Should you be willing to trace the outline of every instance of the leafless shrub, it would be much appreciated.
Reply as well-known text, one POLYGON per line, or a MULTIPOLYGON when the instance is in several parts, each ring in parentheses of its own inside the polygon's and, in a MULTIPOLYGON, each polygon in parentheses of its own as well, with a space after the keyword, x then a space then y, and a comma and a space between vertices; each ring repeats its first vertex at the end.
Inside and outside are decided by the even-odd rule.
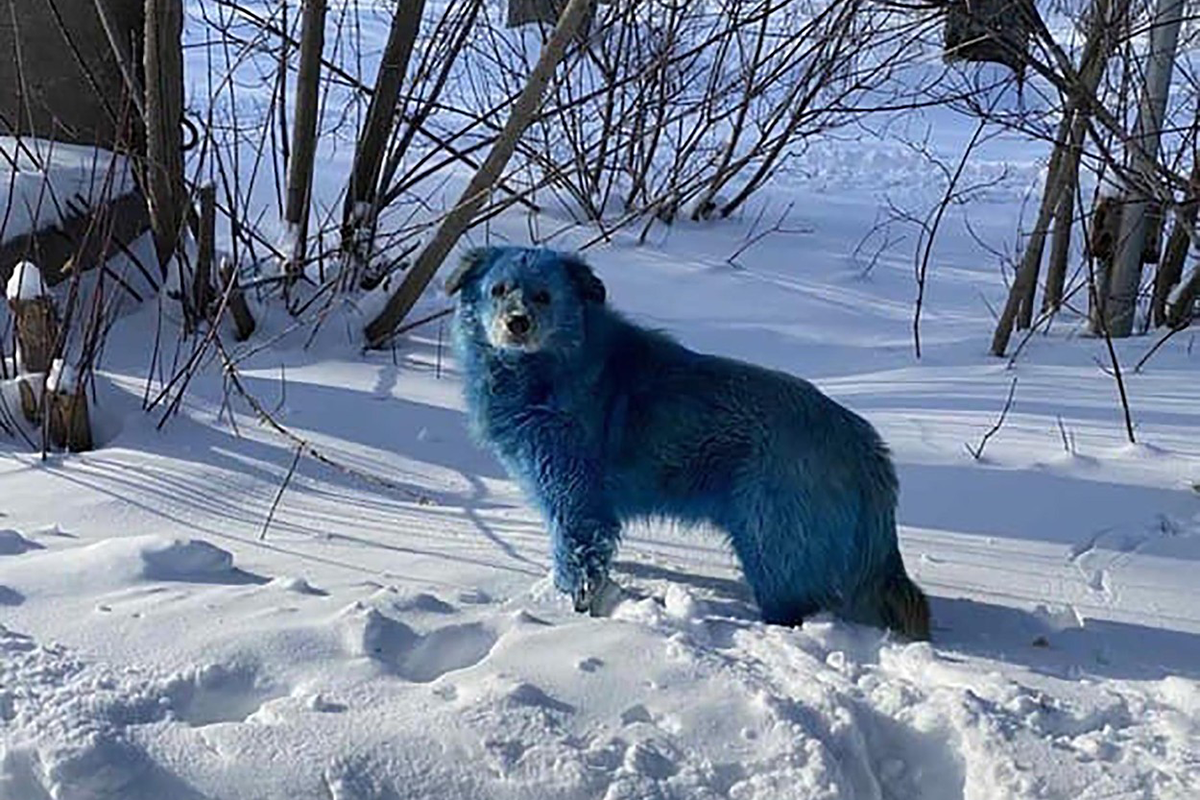
MULTIPOLYGON (((532 234, 546 241, 568 226, 589 226, 599 242, 626 226, 640 226, 642 238, 656 225, 715 220, 741 213, 772 179, 791 168, 815 138, 836 131, 863 137, 867 119, 923 107, 952 108, 978 119, 977 142, 1002 129, 1042 140, 1057 149, 1048 191, 1024 252, 1008 307, 999 314, 996 350, 1003 353, 1013 329, 1036 329, 1086 286, 1098 307, 1108 293, 1106 265, 1094 263, 1095 281, 1067 268, 1073 230, 1088 220, 1082 194, 1102 183, 1131 187, 1158 202, 1175 227, 1152 299, 1156 319, 1179 326, 1189 321, 1200 273, 1183 269, 1178 253, 1195 240, 1195 107, 1187 98, 1170 103, 1158 157, 1133 164, 1123 154, 1136 152, 1132 105, 1150 13, 1148 0, 1064 0, 1047 8, 1073 24, 1051 30, 1036 14, 1027 21, 1028 48, 1020 54, 1020 72, 941 61, 945 3, 899 0, 727 0, 687 3, 671 0, 600 3, 584 34, 575 36, 512 156, 482 186, 465 227, 478 226, 516 206, 562 227, 531 220, 532 234), (1052 253, 1041 317, 1032 314, 1046 239, 1052 253)), ((295 326, 317 329, 350 297, 374 285, 405 285, 398 274, 426 254, 446 211, 438 195, 456 196, 493 150, 550 32, 549 26, 503 27, 502 4, 481 0, 330 3, 321 47, 302 48, 301 4, 295 0, 193 0, 185 47, 199 50, 207 70, 191 82, 189 117, 199 121, 200 135, 185 159, 188 200, 208 184, 202 253, 186 234, 175 291, 190 322, 178 334, 165 324, 148 373, 146 403, 169 419, 193 376, 222 351, 222 320, 233 313, 240 337, 249 336, 253 302, 285 297, 295 326), (309 188, 286 180, 314 163, 347 167, 316 170, 309 188), (293 97, 303 87, 302 125, 296 126, 293 97), (205 276, 227 263, 210 294, 205 276), (285 218, 301 239, 281 237, 285 218), (371 159, 349 158, 365 144, 371 159), (420 15, 398 26, 398 12, 420 15)), ((970 151, 944 171, 944 198, 927 213, 893 210, 894 220, 916 225, 917 335, 928 265, 942 214, 981 183, 969 169, 970 151)), ((101 270, 107 298, 138 292, 101 270)), ((377 338, 385 341, 404 321, 400 313, 377 338)))

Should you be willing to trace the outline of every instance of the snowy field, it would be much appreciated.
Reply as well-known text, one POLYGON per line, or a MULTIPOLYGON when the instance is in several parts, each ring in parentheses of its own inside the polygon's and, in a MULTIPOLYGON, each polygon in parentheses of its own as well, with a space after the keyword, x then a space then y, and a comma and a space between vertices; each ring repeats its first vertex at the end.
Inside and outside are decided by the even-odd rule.
MULTIPOLYGON (((41 460, 10 442, 0 461, 6 532, 0 536, 0 731, 0 798, 849 798, 1193 798, 1200 780, 1200 619, 1195 574, 1200 558, 1200 395, 1191 333, 1175 337, 1128 383, 1140 444, 1126 445, 1101 342, 1076 335, 1069 324, 1031 340, 1013 369, 986 355, 993 307, 1004 292, 996 264, 953 227, 937 250, 924 326, 925 358, 914 360, 911 343, 912 261, 900 246, 868 272, 848 254, 874 218, 871 194, 793 188, 795 234, 771 236, 729 265, 725 259, 746 242, 744 223, 676 229, 643 248, 622 242, 591 254, 617 307, 696 346, 803 374, 877 425, 894 448, 901 479, 901 541, 911 571, 933 597, 934 644, 906 644, 823 618, 794 631, 760 625, 731 557, 717 536, 653 526, 630 533, 616 575, 631 596, 607 620, 576 617, 548 585, 546 536, 496 464, 466 439, 456 370, 433 323, 391 353, 361 356, 333 334, 306 350, 298 336, 243 363, 246 384, 285 422, 333 457, 405 486, 385 491, 303 459, 263 539, 259 538, 294 451, 239 406, 236 432, 221 414, 223 391, 215 370, 197 380, 179 417, 160 430, 139 409, 146 373, 136 341, 152 336, 157 314, 150 306, 121 321, 104 368, 99 409, 105 447, 90 454, 41 460), (1014 407, 978 462, 966 452, 995 421, 1014 376, 1014 407)), ((1012 203, 971 208, 983 229, 1002 239, 1016 222, 1012 203)), ((523 219, 492 229, 493 240, 521 237, 523 219)), ((1152 343, 1141 337, 1120 347, 1128 364, 1152 343)))
MULTIPOLYGON (((417 329, 391 352, 359 354, 356 310, 342 307, 313 344, 276 308, 259 308, 263 327, 249 343, 229 348, 247 388, 283 423, 334 460, 396 484, 386 489, 304 457, 281 494, 296 450, 225 389, 217 362, 193 380, 178 418, 142 413, 149 347, 162 321, 153 301, 131 311, 114 327, 99 375, 96 452, 40 459, 18 440, 0 445, 0 800, 482 799, 729 800, 1191 800, 1200 795, 1200 356, 1192 331, 1174 337, 1134 374, 1155 336, 1119 342, 1138 444, 1128 444, 1105 346, 1068 315, 1028 341, 1013 364, 988 356, 994 313, 1007 293, 996 249, 1012 251, 1025 193, 1039 178, 1046 146, 1009 140, 990 143, 974 170, 1008 179, 948 216, 930 261, 919 361, 912 350, 915 232, 898 226, 877 259, 878 237, 856 248, 879 219, 885 196, 924 209, 942 191, 925 161, 894 142, 818 143, 739 220, 659 228, 639 247, 633 232, 587 252, 617 308, 692 345, 804 376, 876 425, 893 449, 901 481, 900 538, 908 569, 932 597, 934 642, 915 645, 822 617, 795 629, 764 626, 719 535, 653 524, 628 532, 614 574, 627 595, 607 619, 579 617, 549 584, 547 535, 497 463, 468 440, 445 319, 417 329), (979 460, 969 454, 997 420, 1014 379, 1013 405, 979 460), (791 204, 784 231, 758 237, 791 204)), ((472 234, 472 243, 528 242, 528 220, 515 212, 472 234)), ((970 125, 939 116, 938 141, 951 159, 970 125)), ((567 249, 591 236, 577 229, 552 242, 567 249)), ((417 313, 437 311, 449 302, 433 291, 417 313)), ((345 154, 320 180, 343 182, 345 154)))

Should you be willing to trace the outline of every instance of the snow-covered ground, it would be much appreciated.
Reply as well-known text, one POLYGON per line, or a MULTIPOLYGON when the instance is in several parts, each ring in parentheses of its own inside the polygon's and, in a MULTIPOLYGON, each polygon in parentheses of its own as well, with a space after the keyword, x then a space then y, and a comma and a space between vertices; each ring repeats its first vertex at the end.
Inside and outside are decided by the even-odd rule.
MULTIPOLYGON (((162 322, 153 301, 120 319, 105 349, 94 412, 100 450, 42 460, 19 441, 0 441, 0 800, 491 798, 957 800, 1058 799, 1190 800, 1200 793, 1200 356, 1192 331, 1175 336, 1135 375, 1153 336, 1118 343, 1139 443, 1128 444, 1106 349, 1072 317, 1029 339, 1013 365, 986 354, 1005 285, 996 250, 1011 252, 1025 193, 1040 175, 1044 145, 998 139, 979 152, 968 179, 996 185, 948 215, 932 254, 921 323, 922 359, 912 352, 915 229, 899 224, 860 243, 880 218, 884 195, 922 213, 943 189, 937 172, 909 147, 872 140, 815 142, 739 221, 657 228, 643 247, 629 234, 587 252, 618 308, 695 346, 801 374, 873 422, 893 447, 901 479, 900 536, 908 568, 933 597, 934 642, 914 645, 822 617, 793 630, 763 625, 719 535, 652 524, 628 533, 616 569, 627 598, 605 619, 578 617, 550 586, 543 527, 494 460, 468 441, 444 319, 416 330, 391 352, 359 354, 354 310, 338 309, 313 345, 277 308, 261 308, 256 338, 231 350, 245 385, 276 417, 335 462, 394 483, 390 489, 303 457, 288 482, 296 446, 260 424, 211 363, 192 381, 179 415, 158 429, 161 413, 142 413, 150 349, 162 322), (1014 379, 1013 405, 979 460, 969 454, 998 419, 1014 379), (782 230, 759 238, 791 204, 782 230)), ((940 111, 930 146, 952 160, 970 128, 940 111)), ((528 221, 516 213, 493 221, 473 242, 528 241, 528 221)), ((317 177, 330 205, 348 171, 341 151, 317 177)), ((592 235, 575 228, 552 242, 567 249, 592 235)), ((169 324, 162 336, 168 365, 177 336, 169 324)), ((18 221, 27 228, 46 215, 32 205, 18 221)), ((79 177, 66 150, 52 168, 79 177)), ((432 312, 448 303, 433 293, 423 307, 432 312)))
MULTIPOLYGON (((292 444, 258 425, 239 401, 236 431, 222 414, 223 388, 215 369, 195 380, 180 416, 162 428, 140 411, 146 341, 158 319, 151 304, 121 321, 108 348, 97 410, 105 446, 93 453, 42 460, 10 442, 0 457, 5 532, 0 537, 0 797, 6 798, 843 798, 1194 798, 1200 780, 1200 616, 1195 575, 1200 556, 1200 388, 1190 332, 1173 338, 1138 375, 1127 375, 1139 444, 1127 445, 1102 343, 1061 324, 1030 341, 1014 368, 986 355, 994 307, 1004 294, 997 264, 952 224, 935 252, 923 325, 925 356, 917 362, 911 347, 911 252, 899 244, 869 270, 849 254, 875 218, 873 195, 796 186, 779 194, 795 204, 790 227, 813 232, 773 235, 726 263, 745 242, 749 222, 675 228, 642 248, 625 241, 591 252, 615 305, 697 347, 796 371, 869 418, 893 445, 902 483, 901 538, 909 568, 933 596, 934 643, 908 644, 824 618, 794 630, 763 626, 718 536, 654 525, 629 534, 616 573, 630 596, 606 620, 576 616, 548 585, 545 534, 495 462, 468 442, 444 328, 433 322, 392 352, 363 355, 333 332, 306 351, 301 334, 242 363, 245 384, 282 420, 332 458, 403 486, 387 491, 303 458, 264 536, 263 526, 293 458, 292 444), (967 453, 996 419, 1015 376, 1014 407, 978 462, 967 453)), ((1001 241, 1014 230, 1015 204, 973 206, 977 231, 1001 241)), ((493 239, 521 238, 525 221, 514 217, 492 228, 493 239)), ((1119 347, 1127 368, 1153 341, 1141 337, 1119 347)))

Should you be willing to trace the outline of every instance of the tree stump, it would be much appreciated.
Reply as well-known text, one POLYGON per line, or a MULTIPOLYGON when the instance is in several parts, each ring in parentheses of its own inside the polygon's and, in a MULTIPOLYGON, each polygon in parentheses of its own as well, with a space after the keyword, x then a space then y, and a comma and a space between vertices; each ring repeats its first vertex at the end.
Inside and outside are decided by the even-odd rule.
POLYGON ((10 300, 9 304, 15 318, 17 339, 19 347, 21 372, 45 374, 49 370, 57 343, 59 329, 57 313, 52 299, 46 295, 32 298, 10 300))
POLYGON ((228 292, 227 305, 235 326, 235 340, 244 341, 252 335, 256 328, 256 323, 251 312, 233 265, 228 259, 223 259, 221 267, 221 279, 224 291, 228 292))
POLYGON ((42 418, 41 398, 42 392, 41 381, 49 370, 57 344, 59 329, 56 309, 51 298, 45 295, 26 299, 16 298, 8 301, 14 318, 19 354, 19 371, 22 377, 19 386, 23 413, 31 423, 38 424, 42 418), (40 380, 31 380, 35 376, 40 380))
POLYGON ((50 391, 46 394, 48 409, 48 430, 50 441, 55 447, 73 452, 91 451, 94 446, 91 430, 85 388, 81 385, 68 391, 50 391))

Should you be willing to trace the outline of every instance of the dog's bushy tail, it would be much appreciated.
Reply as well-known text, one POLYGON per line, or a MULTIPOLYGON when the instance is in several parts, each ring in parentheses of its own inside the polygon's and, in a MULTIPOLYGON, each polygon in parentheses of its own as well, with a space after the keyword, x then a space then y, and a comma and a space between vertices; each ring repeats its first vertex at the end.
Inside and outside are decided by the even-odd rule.
POLYGON ((883 624, 888 628, 911 640, 918 641, 926 641, 930 639, 930 613, 928 601, 924 593, 909 577, 902 567, 892 572, 884 582, 880 599, 880 610, 883 624))

